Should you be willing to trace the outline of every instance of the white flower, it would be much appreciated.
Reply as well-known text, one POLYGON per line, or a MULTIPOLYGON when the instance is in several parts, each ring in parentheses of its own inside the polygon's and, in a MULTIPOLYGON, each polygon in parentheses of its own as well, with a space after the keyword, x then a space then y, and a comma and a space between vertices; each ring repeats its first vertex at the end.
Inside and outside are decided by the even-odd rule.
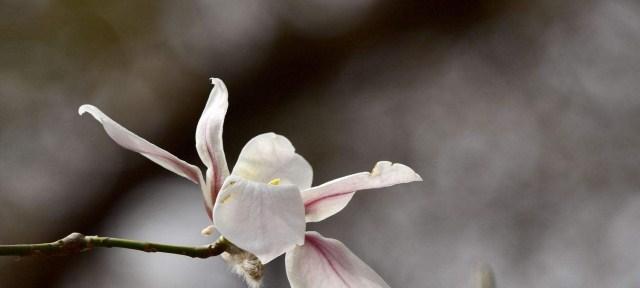
MULTIPOLYGON (((108 135, 117 143, 125 148, 139 153, 167 169, 200 185, 208 214, 221 234, 238 247, 258 257, 265 264, 286 252, 286 271, 292 287, 389 287, 386 283, 369 267, 337 240, 325 238, 316 232, 305 232, 306 222, 317 222, 335 214, 344 208, 358 190, 378 188, 421 180, 420 176, 407 166, 384 161, 378 162, 371 172, 362 172, 340 178, 311 188, 313 174, 311 166, 302 156, 298 155, 290 141, 283 136, 272 133, 261 134, 250 140, 242 150, 233 171, 229 173, 222 144, 222 128, 228 104, 226 87, 220 79, 212 78, 213 88, 196 129, 196 149, 207 169, 205 178, 199 168, 184 161, 136 135, 114 121, 94 106, 82 105, 79 109, 80 114, 88 112, 103 125, 108 135)), ((248 259, 227 258, 239 263, 253 263, 249 254, 248 259)), ((210 233, 212 229, 204 228, 203 233, 210 233)))
MULTIPOLYGON (((310 165, 300 156, 294 152, 293 147, 286 138, 270 133, 260 135, 249 141, 243 149, 233 171, 230 176, 222 144, 222 132, 224 119, 228 105, 228 93, 225 85, 220 79, 212 78, 213 88, 197 126, 195 140, 197 152, 207 169, 205 178, 199 168, 184 161, 131 132, 91 105, 82 105, 79 109, 79 114, 89 113, 102 124, 108 135, 117 143, 123 147, 139 153, 167 169, 200 185, 204 198, 207 214, 214 220, 214 224, 226 238, 239 247, 256 255, 262 262, 266 263, 304 241, 305 224, 303 203, 298 188, 309 188, 312 178, 310 165), (225 203, 230 209, 218 211, 218 217, 212 217, 212 208, 223 183, 226 183, 226 194, 220 201, 225 203), (224 211, 241 210, 247 218, 233 218, 239 215, 226 216, 224 211), (269 185, 268 182, 276 177, 280 178, 281 185, 269 185), (235 197, 235 191, 247 191, 235 197), (225 218, 234 219, 227 223, 225 218)), ((210 227, 203 229, 204 234, 211 233, 210 227)))

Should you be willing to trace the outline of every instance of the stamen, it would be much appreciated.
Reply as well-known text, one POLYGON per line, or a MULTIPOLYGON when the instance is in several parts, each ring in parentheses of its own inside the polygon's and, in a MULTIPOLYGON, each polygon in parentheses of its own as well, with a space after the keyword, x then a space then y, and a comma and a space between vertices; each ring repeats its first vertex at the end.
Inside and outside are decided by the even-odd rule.
POLYGON ((206 227, 200 233, 204 236, 208 236, 214 233, 215 231, 215 227, 214 225, 210 225, 206 227))
POLYGON ((279 185, 281 181, 281 179, 280 178, 276 178, 272 180, 267 184, 275 185, 279 185))

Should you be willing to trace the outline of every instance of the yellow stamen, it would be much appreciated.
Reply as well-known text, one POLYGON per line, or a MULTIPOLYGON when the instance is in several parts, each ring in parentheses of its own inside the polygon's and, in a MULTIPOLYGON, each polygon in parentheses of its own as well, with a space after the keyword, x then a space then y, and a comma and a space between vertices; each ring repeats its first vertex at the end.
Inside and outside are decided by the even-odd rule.
POLYGON ((229 199, 230 201, 230 199, 232 195, 230 194, 228 195, 226 195, 220 200, 221 204, 225 204, 229 199))
POLYGON ((281 181, 281 179, 280 178, 276 178, 272 180, 267 184, 275 185, 279 185, 281 181))

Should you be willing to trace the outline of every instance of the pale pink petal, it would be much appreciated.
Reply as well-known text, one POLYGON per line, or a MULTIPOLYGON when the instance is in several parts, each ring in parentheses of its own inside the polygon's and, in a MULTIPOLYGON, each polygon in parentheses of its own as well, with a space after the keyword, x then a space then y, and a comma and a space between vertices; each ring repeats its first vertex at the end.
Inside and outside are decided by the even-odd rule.
POLYGON ((184 161, 133 133, 111 119, 96 107, 91 105, 81 105, 78 111, 80 115, 87 113, 93 116, 96 120, 102 124, 106 132, 116 143, 125 148, 141 154, 152 161, 169 170, 198 184, 202 183, 202 175, 199 168, 184 161))
POLYGON ((402 164, 397 163, 393 164, 387 161, 380 161, 375 166, 371 172, 362 172, 339 178, 315 187, 302 191, 302 196, 305 206, 306 222, 317 222, 335 214, 344 208, 352 198, 354 193, 359 190, 386 187, 398 184, 416 181, 422 181, 421 177, 410 168, 402 164))
POLYGON ((265 264, 287 251, 304 242, 305 223, 304 218, 304 209, 299 190, 295 185, 289 185, 285 184, 277 185, 266 184, 248 180, 233 175, 227 178, 215 203, 213 211, 214 224, 219 232, 237 246, 255 255, 265 264))
POLYGON ((267 183, 278 178, 281 184, 292 184, 297 186, 301 190, 308 189, 311 185, 313 174, 312 168, 304 158, 296 153, 294 148, 290 141, 285 137, 274 133, 265 133, 257 136, 252 139, 245 145, 240 154, 237 162, 231 174, 247 179, 263 183, 267 183))
POLYGON ((196 132, 196 145, 197 151, 201 159, 208 169, 206 172, 206 187, 203 191, 207 212, 210 213, 215 199, 225 178, 229 175, 229 171, 224 152, 222 139, 223 125, 228 106, 228 94, 227 89, 222 80, 215 78, 210 78, 214 86, 210 94, 203 112, 197 125, 196 132))
POLYGON ((389 285, 372 269, 348 249, 344 244, 337 240, 324 237, 316 232, 311 231, 306 233, 304 246, 298 246, 286 254, 285 263, 287 276, 292 288, 324 288, 328 287, 335 288, 389 288, 389 285))

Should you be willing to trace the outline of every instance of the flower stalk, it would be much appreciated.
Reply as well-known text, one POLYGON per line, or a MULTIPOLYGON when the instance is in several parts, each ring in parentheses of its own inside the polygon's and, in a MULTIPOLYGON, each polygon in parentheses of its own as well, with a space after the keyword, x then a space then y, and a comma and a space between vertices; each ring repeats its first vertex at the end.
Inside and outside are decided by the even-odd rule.
POLYGON ((141 251, 151 253, 155 252, 173 254, 186 256, 194 258, 207 258, 217 256, 224 252, 236 248, 229 241, 222 237, 212 244, 199 246, 183 246, 157 243, 127 239, 109 237, 91 236, 86 236, 80 233, 71 233, 71 234, 57 241, 49 243, 29 244, 0 245, 0 256, 64 256, 86 252, 98 247, 109 248, 121 248, 141 251))

